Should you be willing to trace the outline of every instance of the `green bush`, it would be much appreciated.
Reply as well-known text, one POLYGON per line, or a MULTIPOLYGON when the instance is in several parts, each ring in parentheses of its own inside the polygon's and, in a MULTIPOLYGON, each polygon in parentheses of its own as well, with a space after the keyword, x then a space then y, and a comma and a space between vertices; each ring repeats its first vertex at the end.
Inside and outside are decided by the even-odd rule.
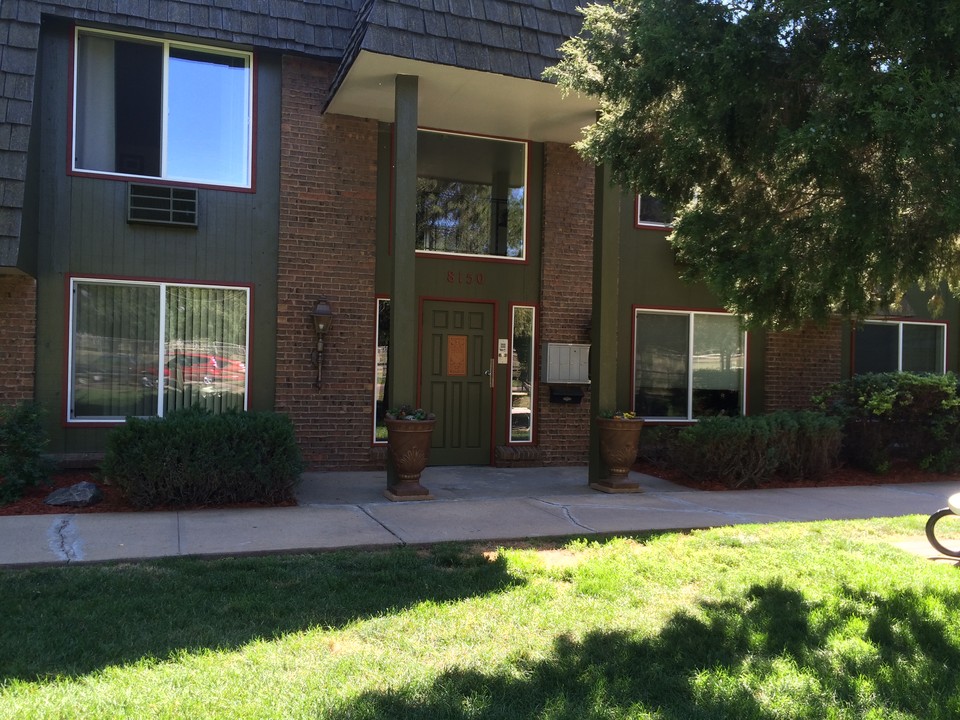
POLYGON ((841 443, 841 422, 812 411, 794 412, 784 411, 763 416, 704 418, 694 425, 683 428, 669 440, 667 454, 670 463, 693 478, 719 481, 730 487, 751 487, 777 476, 792 480, 815 479, 837 466, 841 443))
POLYGON ((289 499, 303 469, 303 464, 290 419, 273 413, 251 413, 231 412, 215 415, 201 409, 192 409, 174 413, 162 419, 128 418, 126 424, 111 433, 102 469, 104 476, 118 485, 133 505, 140 507, 167 505, 201 505, 251 501, 273 503, 289 499))
POLYGON ((844 453, 851 463, 875 472, 885 472, 894 460, 903 460, 924 468, 945 472, 960 469, 960 398, 957 377, 952 373, 937 375, 910 373, 874 373, 855 376, 829 388, 814 400, 824 411, 839 418, 844 424, 844 453))
POLYGON ((843 441, 842 422, 837 418, 813 411, 779 411, 766 416, 767 422, 771 424, 774 440, 778 444, 779 464, 775 474, 789 480, 803 480, 820 478, 838 466, 843 441))
POLYGON ((6 504, 19 499, 27 488, 48 483, 52 467, 44 455, 48 440, 41 421, 41 409, 33 403, 21 403, 14 406, 0 406, 0 504, 6 504))
POLYGON ((651 425, 645 426, 640 436, 640 441, 638 451, 638 457, 654 464, 663 466, 669 464, 670 450, 674 441, 675 436, 681 428, 667 425, 651 425))

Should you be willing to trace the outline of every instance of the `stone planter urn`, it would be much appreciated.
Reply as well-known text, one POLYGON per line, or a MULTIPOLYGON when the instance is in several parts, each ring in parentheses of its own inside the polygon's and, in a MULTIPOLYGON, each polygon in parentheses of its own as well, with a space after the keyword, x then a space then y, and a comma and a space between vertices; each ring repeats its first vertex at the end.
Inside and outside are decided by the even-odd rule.
POLYGON ((644 421, 625 412, 613 417, 596 417, 599 433, 599 451, 601 461, 606 468, 608 476, 596 482, 590 483, 590 487, 601 492, 614 493, 635 493, 642 492, 638 482, 629 480, 628 474, 637 457, 641 430, 644 421))
POLYGON ((427 500, 434 499, 428 489, 420 484, 420 476, 429 459, 433 429, 436 422, 434 416, 426 414, 422 410, 408 411, 403 408, 395 414, 389 413, 384 420, 388 431, 388 462, 390 466, 390 473, 388 477, 388 486, 384 493, 387 498, 394 501, 427 500))

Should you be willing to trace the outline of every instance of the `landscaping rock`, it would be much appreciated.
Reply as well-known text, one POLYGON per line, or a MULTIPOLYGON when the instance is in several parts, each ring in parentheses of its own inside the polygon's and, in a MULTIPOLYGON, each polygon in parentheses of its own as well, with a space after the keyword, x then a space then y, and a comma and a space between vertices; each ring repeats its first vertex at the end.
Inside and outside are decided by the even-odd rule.
POLYGON ((75 507, 87 507, 101 501, 103 497, 101 490, 92 482, 83 481, 66 488, 58 489, 49 495, 44 501, 47 505, 75 507))

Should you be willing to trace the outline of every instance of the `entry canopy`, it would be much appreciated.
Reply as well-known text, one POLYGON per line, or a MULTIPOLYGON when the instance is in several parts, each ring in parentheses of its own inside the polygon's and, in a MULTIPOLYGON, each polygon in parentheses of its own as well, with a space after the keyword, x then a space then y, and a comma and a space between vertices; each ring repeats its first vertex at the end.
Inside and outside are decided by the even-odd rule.
POLYGON ((413 75, 419 78, 419 123, 421 127, 543 142, 572 143, 580 139, 582 129, 595 121, 597 100, 572 94, 564 97, 555 85, 544 81, 521 78, 392 56, 361 50, 336 88, 326 112, 393 122, 394 116, 394 88, 396 75, 413 75))

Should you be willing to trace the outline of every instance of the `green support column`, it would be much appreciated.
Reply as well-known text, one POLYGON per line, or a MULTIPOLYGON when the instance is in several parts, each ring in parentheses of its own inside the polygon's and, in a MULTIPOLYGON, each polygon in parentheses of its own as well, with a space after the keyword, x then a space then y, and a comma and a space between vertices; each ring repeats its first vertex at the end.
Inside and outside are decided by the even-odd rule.
POLYGON ((594 419, 600 411, 617 409, 618 321, 620 261, 620 227, 621 191, 610 183, 608 166, 597 166, 596 171, 594 206, 593 273, 592 300, 592 330, 590 360, 591 384, 591 403, 589 481, 592 485, 603 479, 603 470, 599 454, 599 434, 597 424, 594 419))
MULTIPOLYGON (((392 198, 393 236, 391 264, 392 290, 390 309, 389 365, 391 376, 387 398, 388 408, 394 408, 404 403, 417 404, 418 317, 419 311, 416 292, 415 269, 418 96, 418 76, 397 75, 395 82, 395 116, 393 149, 392 198)), ((388 463, 388 483, 392 485, 395 480, 393 467, 388 463)))

